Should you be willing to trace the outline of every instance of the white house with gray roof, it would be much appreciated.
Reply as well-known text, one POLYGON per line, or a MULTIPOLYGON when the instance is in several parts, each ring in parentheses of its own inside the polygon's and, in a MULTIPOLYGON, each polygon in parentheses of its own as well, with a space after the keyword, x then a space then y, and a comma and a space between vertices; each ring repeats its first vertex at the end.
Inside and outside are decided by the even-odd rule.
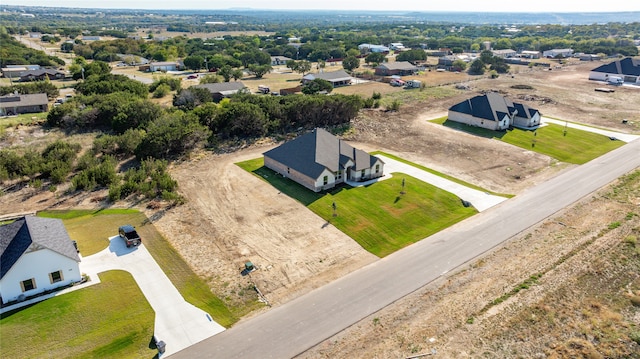
POLYGON ((322 79, 328 81, 335 87, 339 86, 350 85, 353 78, 347 73, 343 70, 337 70, 339 71, 328 72, 324 72, 313 74, 308 74, 303 77, 302 80, 303 85, 316 79, 322 79))
POLYGON ((26 216, 11 223, 0 226, 0 300, 5 303, 22 299, 77 282, 81 281, 81 274, 79 268, 80 257, 61 220, 57 219, 26 216))
POLYGON ((533 128, 540 125, 540 120, 541 116, 538 110, 531 108, 525 104, 513 102, 507 98, 497 93, 492 92, 484 95, 480 95, 463 101, 449 108, 448 115, 448 120, 458 122, 477 127, 482 127, 491 130, 505 130, 513 126, 523 128, 533 128))
POLYGON ((318 128, 310 132, 264 153, 264 166, 316 192, 332 188, 336 185, 348 181, 364 181, 383 176, 384 162, 378 158, 370 155, 364 151, 357 149, 323 129, 318 128))

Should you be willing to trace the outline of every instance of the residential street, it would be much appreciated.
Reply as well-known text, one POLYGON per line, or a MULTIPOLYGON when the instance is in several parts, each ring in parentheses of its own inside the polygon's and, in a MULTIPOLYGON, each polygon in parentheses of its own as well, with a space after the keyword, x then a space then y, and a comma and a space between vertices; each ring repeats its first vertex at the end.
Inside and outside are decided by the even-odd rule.
POLYGON ((640 166, 640 141, 634 141, 588 163, 570 170, 515 197, 451 227, 294 300, 234 327, 175 354, 174 358, 291 358, 373 313, 483 254, 524 230, 550 216, 609 183, 624 174, 640 166))

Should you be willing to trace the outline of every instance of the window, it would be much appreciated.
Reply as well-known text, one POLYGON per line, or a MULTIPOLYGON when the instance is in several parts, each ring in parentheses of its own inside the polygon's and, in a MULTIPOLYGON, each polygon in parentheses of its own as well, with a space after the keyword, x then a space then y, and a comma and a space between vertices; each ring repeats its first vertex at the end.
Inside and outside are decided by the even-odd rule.
POLYGON ((61 271, 57 271, 49 274, 50 281, 52 284, 63 280, 62 273, 61 271))
POLYGON ((364 168, 361 172, 361 178, 364 178, 365 176, 365 172, 364 168))
POLYGON ((290 169, 291 168, 287 167, 287 173, 290 174, 290 169))
POLYGON ((35 289, 36 287, 34 278, 30 278, 32 279, 28 279, 21 282, 22 291, 24 292, 35 289))
POLYGON ((328 183, 328 176, 324 176, 323 179, 323 185, 327 185, 328 183))
POLYGON ((336 177, 337 179, 341 179, 342 177, 342 172, 340 169, 338 172, 337 170, 336 177))
POLYGON ((380 167, 380 165, 378 164, 376 164, 375 171, 376 174, 379 173, 380 167))

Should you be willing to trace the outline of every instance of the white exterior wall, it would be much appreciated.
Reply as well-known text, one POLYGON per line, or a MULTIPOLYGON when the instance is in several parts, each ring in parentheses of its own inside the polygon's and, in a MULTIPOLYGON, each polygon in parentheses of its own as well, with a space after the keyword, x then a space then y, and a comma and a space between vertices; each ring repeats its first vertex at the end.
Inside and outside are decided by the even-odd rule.
POLYGON ((606 81, 609 75, 609 74, 601 72, 590 71, 589 80, 595 80, 602 81, 606 81))
POLYGON ((466 124, 472 126, 485 128, 491 130, 502 130, 510 128, 510 119, 506 115, 502 120, 498 121, 489 120, 477 118, 471 115, 457 112, 453 111, 448 111, 448 118, 449 120, 466 124))
POLYGON ((535 112, 537 113, 530 119, 515 116, 513 121, 513 125, 516 127, 531 127, 538 126, 540 123, 540 117, 539 112, 535 112))
POLYGON ((4 303, 15 300, 22 294, 28 296, 37 294, 49 289, 67 285, 73 282, 77 282, 81 280, 81 275, 78 262, 72 259, 54 252, 48 249, 41 249, 33 252, 24 253, 9 271, 5 275, 0 282, 0 294, 4 303), (35 278, 35 289, 22 293, 21 282, 32 278, 35 278), (49 274, 60 270, 62 274, 62 280, 52 284, 49 277, 49 274))
MULTIPOLYGON (((317 178, 315 183, 315 187, 314 191, 316 192, 320 191, 324 189, 333 188, 335 185, 335 181, 336 181, 335 177, 333 173, 327 169, 325 169, 317 178), (324 183, 324 176, 327 176, 327 183, 325 186, 324 183)), ((344 173, 343 176, 344 178, 344 173)))

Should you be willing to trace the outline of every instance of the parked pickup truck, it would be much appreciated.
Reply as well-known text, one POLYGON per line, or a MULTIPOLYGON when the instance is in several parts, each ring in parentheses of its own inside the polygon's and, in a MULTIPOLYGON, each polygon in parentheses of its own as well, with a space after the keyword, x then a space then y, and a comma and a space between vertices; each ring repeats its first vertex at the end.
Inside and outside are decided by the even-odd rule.
POLYGON ((142 241, 136 230, 134 226, 130 225, 124 225, 119 227, 118 231, 120 237, 124 240, 126 245, 128 248, 132 246, 138 246, 142 241))

